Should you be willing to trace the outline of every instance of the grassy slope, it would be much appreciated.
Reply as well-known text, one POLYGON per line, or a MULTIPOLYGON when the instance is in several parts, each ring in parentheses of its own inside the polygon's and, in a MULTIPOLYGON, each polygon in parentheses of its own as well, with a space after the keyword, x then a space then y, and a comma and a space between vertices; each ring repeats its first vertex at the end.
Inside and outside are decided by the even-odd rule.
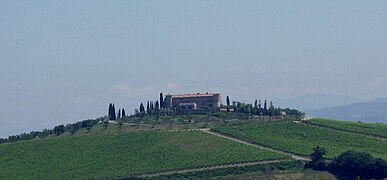
POLYGON ((341 130, 358 133, 366 134, 368 135, 380 137, 387 138, 387 124, 377 123, 372 123, 374 124, 368 123, 356 122, 344 121, 340 121, 324 119, 312 119, 305 122, 317 125, 336 129, 341 130))
POLYGON ((87 135, 83 135, 79 134, 74 136, 66 135, 60 137, 50 138, 43 140, 34 140, 0 145, 0 179, 84 179, 110 177, 130 176, 143 173, 185 168, 237 162, 284 158, 284 156, 261 150, 207 134, 202 132, 153 132, 131 133, 115 133, 98 134, 95 130, 87 135))
POLYGON ((322 128, 312 127, 307 125, 290 122, 281 122, 277 123, 259 123, 242 126, 220 126, 214 129, 254 143, 256 143, 298 154, 307 156, 311 153, 313 148, 318 145, 323 147, 328 151, 327 158, 332 158, 337 156, 342 152, 351 149, 370 153, 376 157, 387 159, 387 141, 383 141, 369 138, 351 133, 345 132, 340 132, 322 128))

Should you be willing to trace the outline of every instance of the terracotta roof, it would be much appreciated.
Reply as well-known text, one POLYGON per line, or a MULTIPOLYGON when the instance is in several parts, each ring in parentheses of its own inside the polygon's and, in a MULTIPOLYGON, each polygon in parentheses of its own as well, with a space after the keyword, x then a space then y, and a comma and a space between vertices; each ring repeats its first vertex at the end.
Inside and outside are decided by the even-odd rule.
POLYGON ((202 93, 199 93, 195 94, 188 94, 172 95, 166 95, 168 96, 172 96, 172 98, 183 98, 198 97, 210 97, 215 95, 219 95, 221 93, 208 93, 200 94, 202 93))

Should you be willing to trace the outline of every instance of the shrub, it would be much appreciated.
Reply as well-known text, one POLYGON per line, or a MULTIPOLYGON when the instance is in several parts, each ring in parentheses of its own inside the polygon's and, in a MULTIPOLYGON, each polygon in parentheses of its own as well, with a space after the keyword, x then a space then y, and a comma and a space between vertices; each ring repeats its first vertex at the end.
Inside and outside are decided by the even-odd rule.
POLYGON ((346 151, 334 159, 330 164, 330 168, 331 172, 340 174, 348 177, 353 179, 359 177, 363 179, 382 179, 387 177, 387 162, 381 158, 375 159, 369 153, 350 151, 346 151))

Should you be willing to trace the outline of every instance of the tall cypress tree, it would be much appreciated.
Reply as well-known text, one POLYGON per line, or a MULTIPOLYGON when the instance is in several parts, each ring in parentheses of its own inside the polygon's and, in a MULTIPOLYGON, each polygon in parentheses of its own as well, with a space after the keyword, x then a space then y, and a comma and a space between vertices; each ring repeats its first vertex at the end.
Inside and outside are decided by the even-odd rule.
POLYGON ((158 115, 159 113, 159 103, 157 100, 155 103, 155 114, 158 115))
POLYGON ((140 113, 144 113, 145 111, 145 109, 143 103, 141 103, 140 106, 139 111, 140 109, 140 113))
POLYGON ((164 99, 162 91, 160 94, 160 102, 159 100, 160 104, 160 109, 163 109, 164 107, 164 102, 163 101, 164 99))
POLYGON ((115 106, 113 103, 112 108, 112 119, 110 120, 116 120, 116 116, 115 111, 116 113, 115 106))
POLYGON ((121 117, 121 109, 119 109, 117 115, 117 119, 120 119, 121 117))
POLYGON ((110 102, 108 109, 108 119, 111 119, 111 115, 112 105, 110 102))
POLYGON ((126 113, 123 107, 121 114, 122 117, 125 117, 126 115, 126 113))
POLYGON ((230 100, 228 95, 226 99, 227 108, 227 112, 231 111, 230 110, 230 100))

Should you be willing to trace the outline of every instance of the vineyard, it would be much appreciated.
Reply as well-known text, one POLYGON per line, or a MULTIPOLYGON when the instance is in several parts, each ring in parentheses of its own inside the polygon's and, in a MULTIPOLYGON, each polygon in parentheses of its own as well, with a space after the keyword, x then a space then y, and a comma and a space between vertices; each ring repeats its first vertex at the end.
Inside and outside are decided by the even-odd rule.
POLYGON ((352 133, 336 131, 328 129, 309 126, 308 125, 285 121, 287 122, 263 123, 257 123, 238 126, 219 126, 213 129, 213 131, 217 131, 246 141, 297 154, 307 156, 312 153, 312 149, 318 145, 324 147, 328 152, 327 157, 331 159, 337 156, 341 153, 347 150, 355 150, 369 153, 376 157, 387 159, 387 141, 380 140, 366 137, 352 133))
POLYGON ((331 128, 339 130, 364 134, 374 136, 385 138, 387 138, 387 124, 378 123, 376 124, 365 123, 359 122, 339 121, 335 120, 319 119, 312 119, 305 122, 315 125, 331 128))
POLYGON ((38 139, 13 143, 0 144, 0 179, 96 179, 129 176, 146 173, 186 168, 207 166, 230 163, 266 160, 287 158, 286 156, 262 150, 225 139, 210 135, 199 131, 181 132, 160 132, 155 131, 151 132, 124 133, 99 135, 97 134, 81 136, 60 136, 55 138, 43 139, 38 139))

